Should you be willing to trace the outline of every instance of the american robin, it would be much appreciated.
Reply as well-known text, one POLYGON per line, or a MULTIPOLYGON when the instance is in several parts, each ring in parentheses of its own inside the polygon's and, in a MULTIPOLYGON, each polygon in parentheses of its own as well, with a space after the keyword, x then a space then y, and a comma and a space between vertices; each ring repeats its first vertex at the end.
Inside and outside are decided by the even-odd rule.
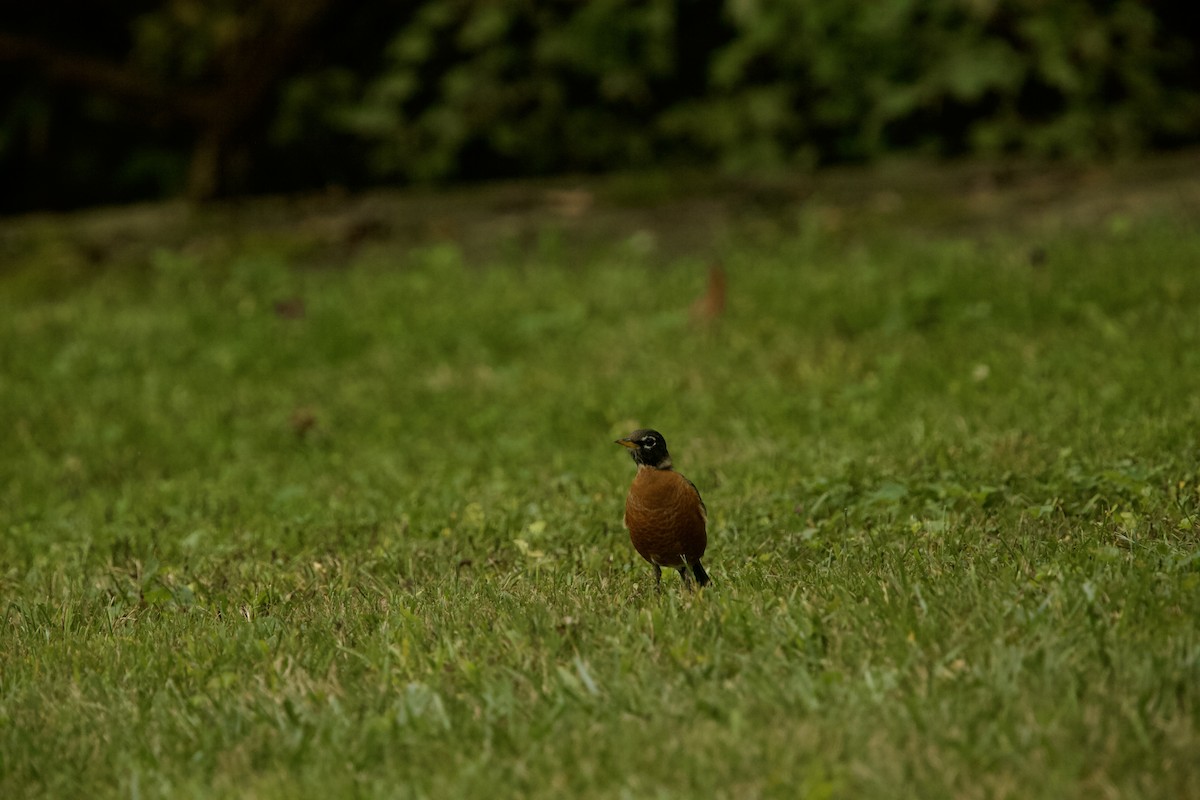
POLYGON ((656 430, 640 429, 615 442, 627 448, 638 468, 627 497, 624 520, 634 547, 641 556, 653 565, 657 583, 661 582, 662 566, 677 569, 685 583, 690 582, 689 569, 701 587, 709 583, 709 577, 700 562, 706 548, 706 508, 695 485, 680 473, 674 470, 664 437, 656 430))

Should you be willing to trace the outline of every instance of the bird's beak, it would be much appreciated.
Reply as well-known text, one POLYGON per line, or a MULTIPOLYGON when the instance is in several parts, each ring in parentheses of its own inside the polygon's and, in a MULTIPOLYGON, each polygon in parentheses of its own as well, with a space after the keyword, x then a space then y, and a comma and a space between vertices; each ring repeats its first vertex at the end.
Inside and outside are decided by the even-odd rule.
POLYGON ((633 449, 637 447, 637 444, 629 438, 625 438, 614 441, 619 444, 626 448, 633 449))

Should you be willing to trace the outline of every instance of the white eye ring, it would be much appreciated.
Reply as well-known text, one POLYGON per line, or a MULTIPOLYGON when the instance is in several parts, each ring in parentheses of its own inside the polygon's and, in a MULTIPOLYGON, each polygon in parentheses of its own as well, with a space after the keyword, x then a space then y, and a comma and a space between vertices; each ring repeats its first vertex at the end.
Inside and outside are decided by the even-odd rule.
POLYGON ((649 436, 644 438, 641 442, 642 446, 649 449, 655 447, 657 444, 657 440, 654 436, 649 436))

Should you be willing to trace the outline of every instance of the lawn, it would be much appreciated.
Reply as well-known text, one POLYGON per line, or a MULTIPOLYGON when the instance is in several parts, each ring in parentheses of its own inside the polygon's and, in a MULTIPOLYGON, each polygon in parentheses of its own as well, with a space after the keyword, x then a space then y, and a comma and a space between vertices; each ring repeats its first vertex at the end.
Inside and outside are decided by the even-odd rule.
POLYGON ((1046 179, 1036 172, 852 173, 750 186, 654 176, 611 178, 586 190, 485 188, 454 193, 259 201, 192 211, 172 206, 3 221, 0 238, 0 797, 445 797, 1200 798, 1200 204, 1183 161, 1046 179), (659 593, 620 525, 633 465, 614 439, 641 425, 658 428, 709 506, 709 590, 688 592, 669 571, 659 593), (713 320, 690 312, 715 261, 728 275, 725 310, 713 320))

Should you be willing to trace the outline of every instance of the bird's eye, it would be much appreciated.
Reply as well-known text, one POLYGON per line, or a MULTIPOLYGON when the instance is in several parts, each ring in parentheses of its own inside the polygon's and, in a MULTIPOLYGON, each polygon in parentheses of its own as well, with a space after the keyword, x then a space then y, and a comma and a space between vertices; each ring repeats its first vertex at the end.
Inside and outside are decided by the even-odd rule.
POLYGON ((657 440, 654 436, 649 436, 641 440, 642 446, 648 449, 654 448, 657 444, 657 440))

